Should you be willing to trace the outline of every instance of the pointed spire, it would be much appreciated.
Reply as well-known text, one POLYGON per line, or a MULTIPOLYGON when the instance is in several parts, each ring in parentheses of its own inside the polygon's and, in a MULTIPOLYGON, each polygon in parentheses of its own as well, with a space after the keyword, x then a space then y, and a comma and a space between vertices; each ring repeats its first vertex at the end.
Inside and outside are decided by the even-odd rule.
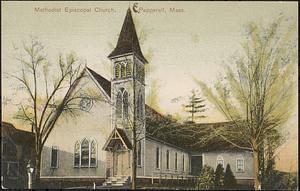
POLYGON ((143 55, 141 50, 140 47, 138 38, 136 32, 135 27, 131 13, 131 12, 130 8, 128 8, 126 16, 124 20, 120 34, 118 40, 117 45, 113 51, 112 51, 108 57, 109 58, 111 58, 120 55, 130 53, 135 53, 135 55, 145 63, 147 63, 147 61, 143 55))

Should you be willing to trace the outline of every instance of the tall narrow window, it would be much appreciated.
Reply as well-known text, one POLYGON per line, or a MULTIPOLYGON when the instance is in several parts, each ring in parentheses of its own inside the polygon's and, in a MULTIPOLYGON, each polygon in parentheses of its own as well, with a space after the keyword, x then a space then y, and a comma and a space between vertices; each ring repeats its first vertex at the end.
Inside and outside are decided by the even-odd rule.
POLYGON ((51 152, 51 168, 57 168, 58 166, 58 148, 55 146, 53 146, 51 152))
POLYGON ((159 169, 160 167, 160 150, 158 146, 156 149, 156 168, 159 169))
POLYGON ((128 118, 128 94, 126 90, 125 90, 123 94, 123 118, 124 120, 128 118))
POLYGON ((141 141, 139 141, 137 145, 137 165, 141 166, 141 141))
POLYGON ((166 153, 166 169, 169 170, 169 159, 170 161, 169 154, 169 150, 167 150, 166 153))
POLYGON ((244 159, 242 158, 237 158, 236 161, 236 171, 239 172, 244 172, 244 159))
POLYGON ((121 75, 122 79, 124 77, 126 77, 126 70, 125 63, 121 63, 121 75))
POLYGON ((90 151, 90 166, 96 166, 96 145, 95 141, 93 141, 91 142, 90 151))
POLYGON ((86 139, 84 139, 81 144, 81 166, 88 166, 89 164, 89 141, 86 139))
POLYGON ((119 78, 120 76, 120 65, 121 64, 117 63, 115 65, 115 78, 119 78))
POLYGON ((80 143, 78 140, 75 144, 74 153, 74 166, 79 166, 80 156, 80 143))
POLYGON ((140 76, 141 82, 145 83, 144 82, 144 79, 145 73, 143 65, 140 70, 140 76))
POLYGON ((119 90, 117 94, 116 105, 116 116, 117 118, 121 118, 122 110, 122 92, 120 91, 119 90))
POLYGON ((139 117, 142 118, 143 118, 143 97, 141 93, 140 92, 139 99, 139 103, 138 107, 139 109, 139 117))
POLYGON ((137 111, 136 114, 137 112, 137 117, 139 120, 140 116, 140 99, 138 96, 137 101, 137 109, 136 107, 137 111))
POLYGON ((177 155, 177 153, 175 153, 175 169, 177 172, 178 168, 177 155))
POLYGON ((185 171, 185 158, 183 153, 182 160, 182 171, 185 171))
POLYGON ((131 64, 129 61, 126 66, 126 76, 131 76, 132 70, 131 64))

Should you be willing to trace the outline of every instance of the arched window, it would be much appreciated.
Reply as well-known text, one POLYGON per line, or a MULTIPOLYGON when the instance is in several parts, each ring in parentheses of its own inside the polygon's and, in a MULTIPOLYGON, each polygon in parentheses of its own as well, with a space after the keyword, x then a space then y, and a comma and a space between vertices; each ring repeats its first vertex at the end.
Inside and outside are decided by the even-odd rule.
POLYGON ((121 63, 121 75, 122 79, 124 77, 126 77, 126 70, 125 63, 121 63))
POLYGON ((179 170, 178 169, 178 165, 177 156, 177 151, 175 154, 175 171, 179 170))
POLYGON ((122 92, 120 91, 119 90, 117 94, 116 105, 116 114, 117 118, 121 118, 122 110, 122 92))
POLYGON ((125 121, 128 117, 128 94, 126 90, 124 90, 123 95, 123 118, 125 121))
POLYGON ((81 144, 81 166, 88 166, 89 164, 89 141, 86 139, 84 139, 81 144))
POLYGON ((140 92, 139 99, 139 103, 138 107, 141 109, 139 109, 140 115, 139 113, 140 118, 142 118, 144 113, 143 110, 143 103, 144 103, 142 94, 140 92))
POLYGON ((140 76, 141 82, 144 82, 145 70, 144 72, 144 67, 143 65, 140 69, 139 74, 140 72, 140 76))
POLYGON ((131 64, 129 61, 126 66, 126 76, 131 76, 132 70, 131 64))
POLYGON ((221 164, 224 169, 224 160, 222 156, 220 154, 217 158, 217 165, 216 166, 219 164, 221 164))
POLYGON ((137 145, 137 165, 141 166, 141 141, 139 141, 137 145))
POLYGON ((92 141, 90 147, 90 166, 96 166, 96 145, 95 141, 92 141))
POLYGON ((120 76, 120 64, 118 63, 116 64, 115 65, 115 78, 119 78, 120 76))
POLYGON ((140 104, 140 97, 138 97, 137 102, 137 106, 136 111, 137 117, 139 120, 140 116, 140 106, 139 108, 140 104))
POLYGON ((169 170, 170 168, 170 159, 169 150, 167 150, 166 153, 166 169, 169 170))
POLYGON ((97 163, 97 148, 96 141, 90 141, 86 138, 85 138, 81 141, 82 142, 78 141, 75 143, 74 152, 74 166, 77 167, 95 167, 97 163))
POLYGON ((75 144, 74 153, 74 166, 79 166, 80 164, 79 160, 80 162, 80 143, 78 140, 75 144))
POLYGON ((239 172, 244 172, 244 158, 242 157, 240 157, 236 159, 236 171, 239 172))

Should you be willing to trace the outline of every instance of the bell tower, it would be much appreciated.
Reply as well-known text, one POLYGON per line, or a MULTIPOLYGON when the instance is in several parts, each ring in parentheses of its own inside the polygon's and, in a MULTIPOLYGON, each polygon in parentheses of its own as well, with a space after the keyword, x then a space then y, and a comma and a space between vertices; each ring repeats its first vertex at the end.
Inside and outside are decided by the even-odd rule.
POLYGON ((130 8, 128 8, 116 46, 112 52, 110 53, 108 57, 111 61, 113 69, 113 77, 111 82, 112 86, 111 90, 112 110, 112 123, 113 127, 122 128, 125 130, 130 130, 134 124, 136 128, 140 130, 144 130, 145 124, 145 66, 148 62, 143 55, 140 47, 133 20, 130 8))

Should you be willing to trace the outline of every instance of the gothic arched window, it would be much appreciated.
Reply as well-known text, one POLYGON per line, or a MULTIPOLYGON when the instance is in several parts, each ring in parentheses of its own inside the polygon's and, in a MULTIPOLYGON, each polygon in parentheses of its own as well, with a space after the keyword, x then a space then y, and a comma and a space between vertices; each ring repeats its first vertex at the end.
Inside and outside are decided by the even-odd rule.
POLYGON ((142 118, 143 116, 143 97, 141 93, 142 92, 140 92, 137 99, 137 118, 142 118))
POLYGON ((139 99, 139 103, 138 107, 141 109, 139 109, 140 113, 139 115, 142 119, 143 115, 143 103, 144 103, 142 94, 140 92, 139 99))
POLYGON ((126 68, 125 63, 121 63, 121 75, 122 79, 124 77, 126 77, 126 68))
POLYGON ((131 63, 129 63, 131 62, 127 63, 126 68, 126 76, 131 76, 132 70, 131 63))
POLYGON ((222 156, 220 155, 218 155, 217 158, 217 165, 220 164, 221 164, 224 169, 224 160, 222 156))
POLYGON ((116 64, 115 65, 115 78, 119 78, 120 76, 120 64, 118 63, 116 64))
POLYGON ((89 164, 89 141, 86 139, 84 139, 81 144, 81 166, 88 166, 89 164))
POLYGON ((85 138, 80 142, 81 141, 76 141, 74 149, 74 166, 77 167, 95 167, 97 163, 97 146, 96 141, 90 141, 86 138, 85 138))
POLYGON ((92 141, 90 147, 90 166, 96 166, 96 145, 95 141, 92 141))
POLYGON ((74 166, 79 166, 80 164, 79 160, 80 162, 80 143, 78 140, 75 144, 74 151, 74 166))
POLYGON ((128 115, 128 94, 126 90, 124 90, 123 95, 123 119, 127 119, 128 115))
POLYGON ((138 141, 137 148, 137 165, 141 165, 142 158, 141 157, 141 150, 142 144, 141 146, 141 141, 138 141))
POLYGON ((116 115, 119 119, 121 117, 122 111, 122 92, 120 91, 119 90, 117 94, 116 105, 116 115))

